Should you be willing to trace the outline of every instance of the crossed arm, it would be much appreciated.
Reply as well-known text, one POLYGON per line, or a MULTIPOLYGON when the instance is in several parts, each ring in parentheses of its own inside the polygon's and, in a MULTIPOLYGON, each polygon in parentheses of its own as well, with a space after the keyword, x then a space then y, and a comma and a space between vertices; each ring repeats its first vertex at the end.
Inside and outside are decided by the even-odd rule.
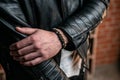
MULTIPOLYGON (((41 63, 41 62, 53 57, 54 56, 61 50, 62 46, 57 36, 54 32, 44 30, 35 28, 21 28, 17 27, 16 30, 21 33, 24 34, 28 35, 28 37, 27 37, 22 40, 12 44, 10 47, 10 53, 13 57, 14 59, 18 61, 22 64, 28 66, 32 66, 41 63)), ((79 45, 84 37, 83 34, 86 34, 97 26, 103 18, 105 12, 108 6, 109 2, 109 0, 86 0, 85 4, 82 10, 78 11, 71 17, 64 22, 59 28, 62 34, 66 40, 66 42, 69 38, 70 43, 71 41, 73 46, 74 44, 74 49, 78 48, 81 45, 79 45), (64 34, 64 33, 68 35, 67 36, 65 35, 64 34)))

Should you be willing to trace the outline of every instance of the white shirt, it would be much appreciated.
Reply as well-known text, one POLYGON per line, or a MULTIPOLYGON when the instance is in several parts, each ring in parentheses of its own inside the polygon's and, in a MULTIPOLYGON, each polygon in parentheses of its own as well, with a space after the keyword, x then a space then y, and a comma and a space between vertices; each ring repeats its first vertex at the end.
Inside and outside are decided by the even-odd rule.
POLYGON ((82 61, 80 58, 79 65, 78 69, 75 69, 71 66, 73 65, 72 62, 72 58, 71 57, 72 51, 67 51, 69 50, 62 49, 61 54, 60 68, 64 71, 68 78, 69 77, 75 76, 79 75, 80 70, 82 61))

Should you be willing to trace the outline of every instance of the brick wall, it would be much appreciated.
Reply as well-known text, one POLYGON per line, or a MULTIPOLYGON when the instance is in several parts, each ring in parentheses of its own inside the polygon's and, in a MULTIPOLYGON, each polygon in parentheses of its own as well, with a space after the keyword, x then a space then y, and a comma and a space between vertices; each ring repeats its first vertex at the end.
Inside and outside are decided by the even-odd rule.
POLYGON ((101 23, 100 25, 97 30, 98 30, 97 39, 96 55, 96 64, 99 65, 107 64, 116 63, 118 60, 119 55, 120 57, 120 0, 111 0, 110 6, 108 11, 107 15, 103 21, 102 25, 101 23))

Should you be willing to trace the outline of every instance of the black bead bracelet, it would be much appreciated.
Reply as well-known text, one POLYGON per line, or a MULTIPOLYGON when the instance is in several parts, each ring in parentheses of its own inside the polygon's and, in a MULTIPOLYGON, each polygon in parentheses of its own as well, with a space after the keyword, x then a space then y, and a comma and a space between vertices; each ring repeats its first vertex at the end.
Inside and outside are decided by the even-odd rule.
POLYGON ((60 30, 59 32, 56 28, 53 28, 53 32, 55 32, 55 33, 58 37, 62 45, 62 48, 65 48, 66 46, 65 40, 64 39, 61 33, 60 34, 60 30))

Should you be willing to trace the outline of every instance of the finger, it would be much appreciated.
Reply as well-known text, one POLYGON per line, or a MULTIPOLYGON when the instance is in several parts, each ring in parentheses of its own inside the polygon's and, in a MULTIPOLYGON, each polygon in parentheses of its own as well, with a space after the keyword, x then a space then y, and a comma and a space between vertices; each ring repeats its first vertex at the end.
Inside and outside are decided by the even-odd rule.
POLYGON ((35 59, 36 58, 41 57, 41 54, 37 52, 32 52, 32 53, 19 57, 13 57, 14 60, 22 62, 30 61, 35 59))
POLYGON ((19 63, 25 66, 34 66, 38 64, 39 64, 45 60, 41 57, 39 57, 35 59, 30 61, 25 62, 21 62, 19 63))
POLYGON ((25 47, 31 45, 29 44, 33 44, 32 43, 31 37, 26 37, 26 38, 21 40, 17 42, 12 44, 11 46, 10 44, 10 50, 18 50, 25 47))
POLYGON ((16 27, 16 30, 21 33, 24 34, 29 35, 34 33, 37 29, 33 28, 21 27, 16 27))
POLYGON ((15 57, 15 56, 19 57, 17 56, 22 56, 35 51, 35 49, 33 45, 29 45, 31 46, 27 46, 19 50, 16 50, 10 51, 10 55, 15 57))
POLYGON ((16 53, 18 52, 16 51, 10 51, 10 55, 13 57, 18 57, 20 55, 16 53))

